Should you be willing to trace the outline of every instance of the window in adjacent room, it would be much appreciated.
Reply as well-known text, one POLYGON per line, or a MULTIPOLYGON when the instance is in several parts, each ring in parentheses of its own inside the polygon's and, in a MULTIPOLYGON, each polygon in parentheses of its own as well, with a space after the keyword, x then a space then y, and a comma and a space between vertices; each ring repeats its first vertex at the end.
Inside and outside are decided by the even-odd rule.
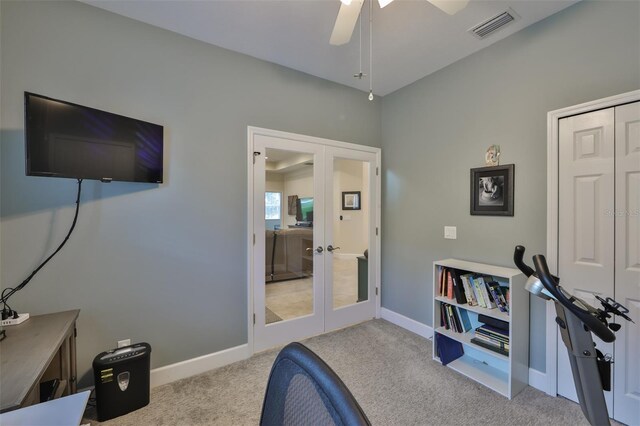
POLYGON ((265 192, 265 220, 281 220, 281 192, 265 192))

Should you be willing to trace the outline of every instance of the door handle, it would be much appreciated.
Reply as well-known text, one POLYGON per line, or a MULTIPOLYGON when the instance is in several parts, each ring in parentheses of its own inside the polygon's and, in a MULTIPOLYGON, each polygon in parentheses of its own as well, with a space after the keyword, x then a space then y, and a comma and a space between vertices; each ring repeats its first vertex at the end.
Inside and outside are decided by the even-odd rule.
POLYGON ((334 250, 338 250, 341 248, 339 247, 333 247, 332 245, 328 245, 327 248, 327 249, 329 252, 333 252, 334 250))
MULTIPOLYGON (((324 250, 322 246, 318 246, 315 250, 318 254, 319 253, 322 253, 324 250)), ((306 251, 314 251, 314 250, 313 248, 306 248, 306 251)))

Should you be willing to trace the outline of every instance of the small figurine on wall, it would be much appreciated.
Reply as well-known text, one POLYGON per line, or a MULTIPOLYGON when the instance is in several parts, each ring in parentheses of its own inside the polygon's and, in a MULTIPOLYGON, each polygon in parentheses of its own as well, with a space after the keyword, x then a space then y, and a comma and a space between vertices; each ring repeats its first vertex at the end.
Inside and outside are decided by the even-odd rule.
POLYGON ((499 164, 500 150, 500 146, 498 145, 491 145, 487 150, 485 156, 485 162, 487 166, 498 166, 499 164))

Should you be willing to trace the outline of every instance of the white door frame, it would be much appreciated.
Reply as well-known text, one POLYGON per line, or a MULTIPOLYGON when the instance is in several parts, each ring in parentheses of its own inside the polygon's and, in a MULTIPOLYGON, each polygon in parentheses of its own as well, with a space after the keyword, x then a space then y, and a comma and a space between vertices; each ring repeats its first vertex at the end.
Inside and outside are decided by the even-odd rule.
POLYGON ((247 335, 249 351, 249 356, 254 355, 254 329, 253 325, 254 303, 254 284, 253 267, 254 261, 253 246, 254 224, 253 218, 254 202, 253 194, 254 190, 253 145, 254 137, 258 135, 298 141, 335 147, 362 151, 376 154, 376 205, 371 207, 373 211, 375 225, 377 230, 376 243, 377 249, 375 255, 375 277, 377 289, 375 296, 375 317, 380 319, 381 299, 381 274, 380 270, 381 260, 381 177, 380 173, 381 167, 381 149, 379 148, 322 138, 251 126, 247 126, 247 134, 247 230, 246 240, 247 256, 246 273, 247 281, 247 335))
MULTIPOLYGON (((558 271, 558 220, 559 210, 558 206, 559 186, 559 120, 567 117, 638 101, 640 100, 640 89, 625 93, 548 112, 547 117, 547 245, 547 261, 551 273, 557 275, 558 271)), ((547 300, 546 305, 546 374, 547 382, 545 392, 552 396, 557 396, 557 355, 558 349, 557 326, 555 322, 556 313, 553 302, 547 300)))

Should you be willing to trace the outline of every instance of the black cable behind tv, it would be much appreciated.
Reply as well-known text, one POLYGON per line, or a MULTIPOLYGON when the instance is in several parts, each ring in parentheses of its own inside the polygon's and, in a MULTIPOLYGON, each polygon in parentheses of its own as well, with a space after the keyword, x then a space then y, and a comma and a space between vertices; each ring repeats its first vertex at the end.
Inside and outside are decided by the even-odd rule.
POLYGON ((73 222, 65 238, 55 251, 34 270, 21 284, 14 288, 7 288, 2 291, 0 301, 3 305, 3 308, 1 312, 1 316, 3 320, 9 318, 18 318, 18 315, 16 311, 11 309, 7 302, 10 297, 18 291, 25 287, 38 272, 58 253, 67 242, 76 225, 79 212, 82 179, 77 179, 78 187, 76 202, 76 208, 73 222))

